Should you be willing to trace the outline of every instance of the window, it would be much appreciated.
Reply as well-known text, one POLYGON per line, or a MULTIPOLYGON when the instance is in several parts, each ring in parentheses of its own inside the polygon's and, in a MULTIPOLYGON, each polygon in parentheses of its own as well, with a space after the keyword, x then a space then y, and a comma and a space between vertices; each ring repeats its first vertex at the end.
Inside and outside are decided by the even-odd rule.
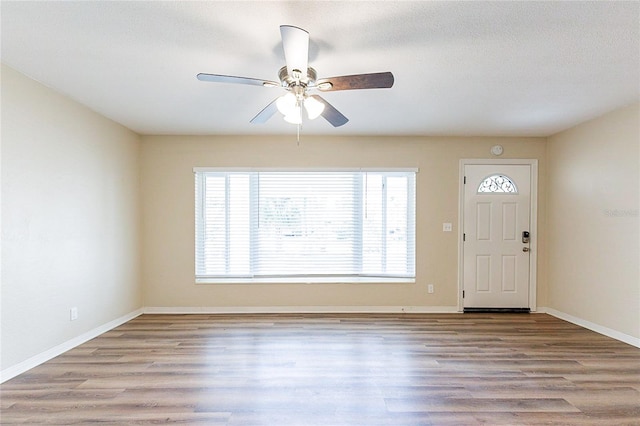
POLYGON ((480 184, 477 191, 479 193, 512 193, 517 194, 517 189, 515 184, 508 176, 502 175, 493 175, 484 179, 480 184))
POLYGON ((231 278, 364 277, 415 278, 415 170, 371 171, 334 170, 330 171, 273 171, 194 169, 196 194, 196 280, 231 278))

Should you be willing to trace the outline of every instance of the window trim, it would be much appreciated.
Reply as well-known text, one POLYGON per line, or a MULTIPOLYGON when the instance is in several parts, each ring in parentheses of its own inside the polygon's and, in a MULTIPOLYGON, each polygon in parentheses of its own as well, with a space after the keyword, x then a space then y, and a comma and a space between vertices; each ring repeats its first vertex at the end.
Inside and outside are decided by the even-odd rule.
POLYGON ((226 172, 230 173, 237 172, 281 172, 285 173, 290 172, 307 172, 311 173, 316 172, 371 172, 394 173, 392 172, 405 173, 410 172, 419 173, 419 168, 378 168, 374 167, 364 168, 337 168, 333 167, 317 168, 311 168, 271 167, 193 167, 193 173, 202 172, 226 172))
POLYGON ((306 276, 270 277, 227 277, 195 278, 195 284, 200 285, 233 284, 383 284, 390 283, 394 284, 411 283, 416 283, 416 278, 385 277, 381 276, 313 276, 310 275, 306 276))
MULTIPOLYGON (((371 275, 367 274, 315 275, 260 276, 242 275, 217 276, 195 275, 195 284, 244 284, 263 283, 267 284, 282 283, 300 283, 304 284, 323 283, 415 283, 415 269, 413 274, 408 276, 379 274, 371 275)), ((222 167, 193 167, 194 176, 200 173, 222 173, 229 174, 233 173, 288 172, 302 172, 306 173, 321 172, 353 172, 364 173, 368 172, 387 173, 419 173, 419 168, 288 168, 222 167)), ((411 204, 407 207, 413 210, 413 232, 408 243, 413 244, 414 268, 416 259, 415 246, 415 234, 417 217, 415 197, 417 194, 414 180, 412 189, 414 198, 407 201, 411 204)), ((201 200, 204 195, 202 186, 196 185, 197 192, 193 194, 201 200)), ((194 225, 204 226, 204 220, 194 225)), ((199 204, 196 200, 195 207, 199 204)), ((194 234, 194 239, 198 238, 194 234)))

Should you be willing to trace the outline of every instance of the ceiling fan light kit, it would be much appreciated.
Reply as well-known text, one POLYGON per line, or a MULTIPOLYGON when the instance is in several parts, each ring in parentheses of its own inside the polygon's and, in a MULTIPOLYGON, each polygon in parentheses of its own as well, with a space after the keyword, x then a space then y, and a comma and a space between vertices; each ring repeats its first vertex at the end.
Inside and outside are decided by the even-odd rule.
POLYGON ((250 123, 264 123, 277 111, 283 114, 285 121, 300 126, 302 122, 302 108, 306 111, 308 119, 312 120, 321 116, 336 128, 350 121, 346 117, 319 95, 312 93, 316 90, 326 92, 340 90, 349 90, 383 88, 391 88, 395 82, 392 72, 386 72, 340 76, 318 80, 316 70, 308 66, 309 32, 297 27, 283 24, 280 29, 285 57, 286 65, 279 70, 278 75, 280 82, 243 77, 202 73, 198 74, 197 78, 202 81, 239 84, 256 85, 267 87, 283 87, 287 92, 274 100, 255 116, 250 123))

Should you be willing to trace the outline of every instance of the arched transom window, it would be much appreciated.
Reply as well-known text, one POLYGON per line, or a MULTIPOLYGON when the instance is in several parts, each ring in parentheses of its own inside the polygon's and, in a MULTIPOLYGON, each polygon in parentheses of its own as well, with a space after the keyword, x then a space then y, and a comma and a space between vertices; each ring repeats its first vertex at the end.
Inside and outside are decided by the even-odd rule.
POLYGON ((507 176, 499 174, 495 174, 497 175, 492 175, 484 179, 480 184, 477 191, 479 193, 510 193, 517 194, 517 188, 514 182, 507 176))

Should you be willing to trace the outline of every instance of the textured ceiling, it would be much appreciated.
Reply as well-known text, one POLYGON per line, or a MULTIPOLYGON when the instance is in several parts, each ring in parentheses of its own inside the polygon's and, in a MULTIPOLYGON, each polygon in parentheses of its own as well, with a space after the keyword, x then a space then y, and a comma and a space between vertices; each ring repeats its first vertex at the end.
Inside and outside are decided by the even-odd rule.
POLYGON ((330 92, 322 95, 351 121, 338 129, 321 119, 304 123, 302 133, 340 135, 407 135, 546 136, 640 99, 640 2, 484 2, 429 2, 423 1, 345 2, 308 1, 290 2, 159 2, 155 1, 29 2, 1 1, 2 62, 141 134, 282 134, 296 131, 277 114, 264 124, 249 124, 249 120, 284 89, 202 82, 195 79, 198 72, 233 75, 273 80, 284 63, 279 27, 282 23, 302 27, 311 33, 310 63, 321 77, 385 71, 395 74, 395 86, 389 89, 330 92))

